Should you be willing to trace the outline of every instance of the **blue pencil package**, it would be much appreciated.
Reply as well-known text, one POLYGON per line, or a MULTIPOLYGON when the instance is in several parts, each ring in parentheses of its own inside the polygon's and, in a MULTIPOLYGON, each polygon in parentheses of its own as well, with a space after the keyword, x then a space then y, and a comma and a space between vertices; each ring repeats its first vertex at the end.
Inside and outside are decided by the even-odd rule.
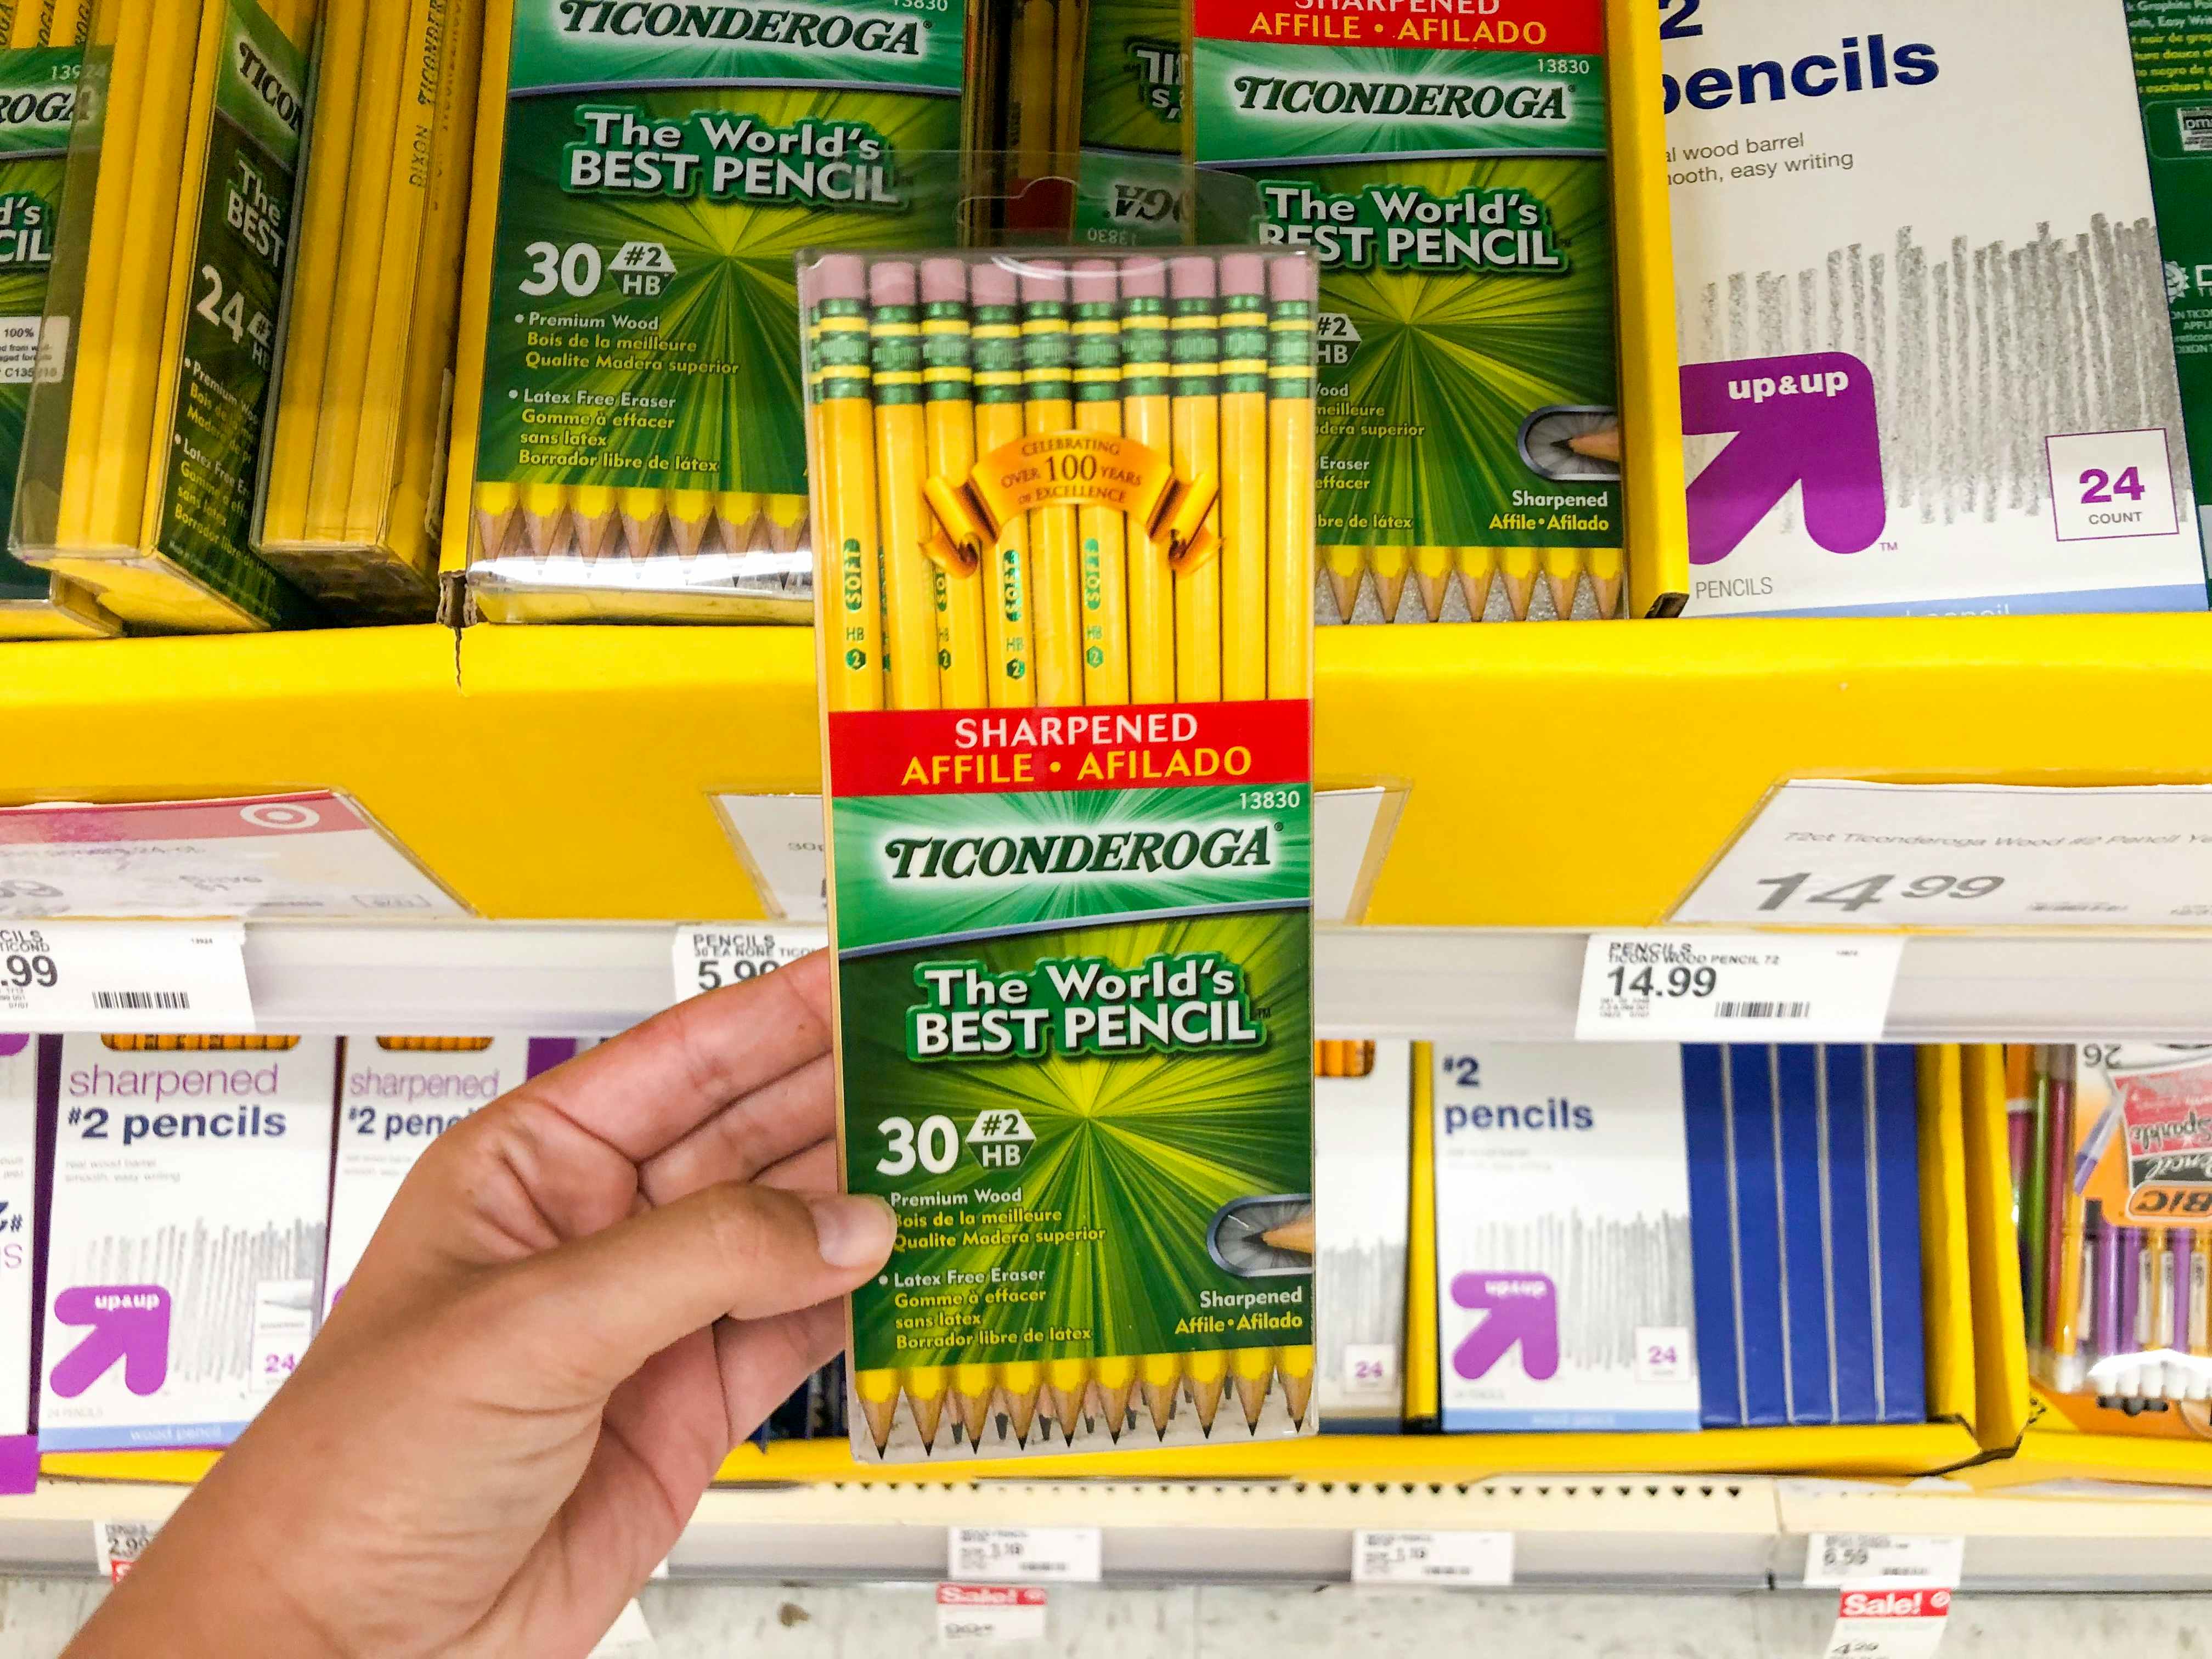
POLYGON ((1709 1427, 1739 1427, 1743 1422, 1743 1377, 1739 1346, 1737 1267, 1733 1218, 1734 1190, 1728 1148, 1727 1105, 1723 1086, 1721 1050, 1711 1045, 1686 1045, 1681 1054, 1690 1191, 1690 1232, 1693 1256, 1695 1325, 1703 1423, 1709 1427))
POLYGON ((1776 1090, 1778 1176, 1782 1198, 1783 1261, 1785 1307, 1787 1416, 1792 1424, 1829 1424, 1836 1421, 1832 1360, 1832 1233, 1824 1146, 1825 1108, 1820 1051, 1814 1045, 1792 1044, 1769 1049, 1769 1060, 1776 1090))
POLYGON ((1735 1202, 1733 1217, 1739 1291, 1738 1310, 1746 1426, 1767 1426, 1788 1424, 1788 1309, 1783 1286, 1782 1195, 1778 1175, 1779 1127, 1771 1050, 1761 1045, 1730 1045, 1722 1050, 1722 1077, 1735 1202))
POLYGON ((1925 1361, 1923 1316, 1917 1066, 1916 1051, 1907 1045, 1885 1045, 1873 1050, 1874 1097, 1872 1165, 1875 1181, 1873 1233, 1876 1244, 1878 1308, 1878 1411, 1883 1423, 1917 1423, 1926 1420, 1925 1361))
POLYGON ((1869 1048, 1836 1044, 1820 1050, 1823 1079, 1835 1318, 1832 1345, 1837 1423, 1870 1424, 1881 1421, 1877 1365, 1876 1245, 1872 1224, 1872 1073, 1869 1048))

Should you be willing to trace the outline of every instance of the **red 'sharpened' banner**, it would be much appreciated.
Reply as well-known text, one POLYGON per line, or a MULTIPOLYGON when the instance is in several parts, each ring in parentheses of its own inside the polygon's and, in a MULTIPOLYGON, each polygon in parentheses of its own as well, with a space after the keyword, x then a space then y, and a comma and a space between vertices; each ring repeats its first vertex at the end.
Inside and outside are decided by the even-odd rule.
POLYGON ((836 713, 829 716, 832 793, 840 798, 913 794, 1023 792, 1208 785, 1231 787, 1308 782, 1311 775, 1310 703, 1274 701, 1086 708, 836 713))
POLYGON ((1605 49, 1601 0, 1194 0, 1194 32, 1196 38, 1243 41, 1486 52, 1598 54, 1605 49))

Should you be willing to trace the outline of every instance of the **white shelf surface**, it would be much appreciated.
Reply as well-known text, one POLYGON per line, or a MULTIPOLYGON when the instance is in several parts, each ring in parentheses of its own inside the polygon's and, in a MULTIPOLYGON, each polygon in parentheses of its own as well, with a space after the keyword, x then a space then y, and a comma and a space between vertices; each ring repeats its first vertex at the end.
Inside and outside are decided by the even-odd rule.
MULTIPOLYGON (((672 997, 671 926, 656 923, 270 923, 248 924, 246 960, 261 1026, 269 1031, 449 1034, 526 1030, 544 1036, 617 1032, 667 1006, 672 997)), ((1929 934, 1907 940, 1887 1031, 1896 1041, 2101 1040, 2212 1041, 2212 935, 1929 934)), ((1324 927, 1316 935, 1316 1022, 1344 1036, 1571 1040, 1585 933, 1522 931, 1324 927)))
MULTIPOLYGON (((2111 1488, 2100 1496, 2024 1497, 1740 1477, 1522 1477, 1462 1486, 1134 1482, 992 1482, 915 1486, 828 1485, 722 1488, 708 1493, 670 1560, 673 1577, 695 1579, 933 1581, 945 1574, 948 1528, 957 1525, 1099 1527, 1107 1583, 1327 1583, 1347 1580, 1358 1528, 1511 1531, 1518 1587, 1534 1589, 1798 1589, 1810 1533, 1863 1531, 1965 1536, 1964 1591, 1990 1593, 2067 1590, 2185 1592, 2212 1590, 2212 1494, 2111 1488)), ((0 1571, 66 1577, 94 1572, 94 1522, 163 1522, 184 1495, 177 1486, 50 1480, 33 1496, 0 1499, 0 1571)))

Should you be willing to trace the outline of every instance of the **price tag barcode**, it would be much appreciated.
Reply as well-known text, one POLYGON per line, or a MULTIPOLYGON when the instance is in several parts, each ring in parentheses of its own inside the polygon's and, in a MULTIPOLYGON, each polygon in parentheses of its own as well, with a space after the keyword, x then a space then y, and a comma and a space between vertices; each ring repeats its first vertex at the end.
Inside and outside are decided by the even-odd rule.
POLYGON ((1576 1030, 1580 1041, 1875 1041, 1882 1035, 1903 947, 1901 937, 1860 936, 1844 939, 1800 934, 1620 932, 1592 934, 1586 951, 1576 1030))
POLYGON ((1941 1644, 1954 1595, 1949 1589, 1846 1589, 1839 1595, 1840 1609, 1822 1659, 1930 1659, 1941 1644))
POLYGON ((1011 1528, 957 1527, 950 1529, 948 1542, 949 1576, 963 1581, 1096 1583, 1100 1580, 1102 1569, 1102 1533, 1096 1528, 1011 1528))
POLYGON ((1818 1533, 1808 1535, 1803 1583, 1809 1588, 1957 1588, 1963 1571, 1964 1536, 1818 1533))
POLYGON ((1352 1580, 1355 1584, 1492 1587, 1510 1586, 1513 1581, 1515 1534, 1509 1532, 1382 1530, 1360 1529, 1354 1535, 1352 1580))
POLYGON ((0 1027, 32 1031, 83 1032, 123 1029, 151 1034, 254 1030, 252 1000, 245 969, 243 926, 231 922, 0 921, 0 1027))

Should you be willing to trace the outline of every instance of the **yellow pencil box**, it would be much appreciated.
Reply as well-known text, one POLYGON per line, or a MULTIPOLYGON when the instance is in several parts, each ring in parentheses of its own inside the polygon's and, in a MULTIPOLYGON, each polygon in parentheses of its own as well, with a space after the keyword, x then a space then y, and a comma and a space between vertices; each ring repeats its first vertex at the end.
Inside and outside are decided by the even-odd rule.
POLYGON ((453 365, 469 202, 483 40, 483 0, 329 0, 319 36, 275 391, 263 464, 256 545, 266 561, 336 615, 353 621, 398 623, 428 619, 435 610, 453 365))
POLYGON ((108 610, 135 627, 163 631, 243 631, 307 623, 313 613, 295 591, 251 551, 248 540, 306 102, 306 67, 319 0, 97 0, 74 126, 40 353, 27 421, 12 537, 18 556, 89 587, 108 610))

